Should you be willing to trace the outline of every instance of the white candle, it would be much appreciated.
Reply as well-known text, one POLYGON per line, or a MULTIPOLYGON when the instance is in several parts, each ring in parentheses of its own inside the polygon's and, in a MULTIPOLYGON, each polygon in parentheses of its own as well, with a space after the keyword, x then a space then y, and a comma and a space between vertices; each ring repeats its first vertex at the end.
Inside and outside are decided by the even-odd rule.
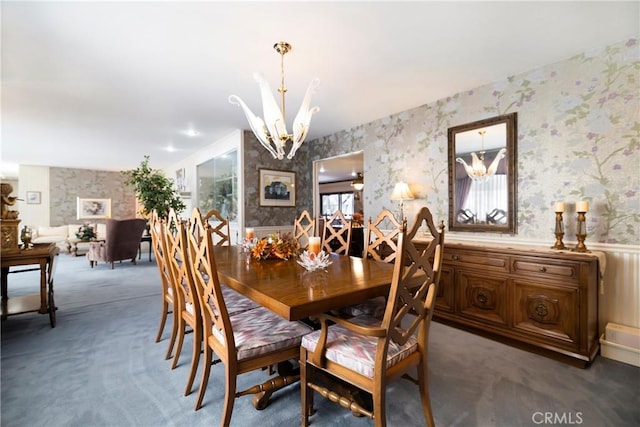
POLYGON ((320 239, 320 237, 314 237, 309 237, 309 242, 308 249, 310 253, 313 253, 317 255, 320 251, 321 244, 320 239))
POLYGON ((556 202, 554 206, 554 211, 557 212, 564 212, 565 210, 565 203, 563 202, 556 202))
POLYGON ((252 228, 246 228, 246 238, 250 240, 254 238, 254 229, 252 228))
POLYGON ((587 212, 589 207, 589 205, 588 201, 578 201, 580 202, 576 202, 576 211, 579 212, 587 212))

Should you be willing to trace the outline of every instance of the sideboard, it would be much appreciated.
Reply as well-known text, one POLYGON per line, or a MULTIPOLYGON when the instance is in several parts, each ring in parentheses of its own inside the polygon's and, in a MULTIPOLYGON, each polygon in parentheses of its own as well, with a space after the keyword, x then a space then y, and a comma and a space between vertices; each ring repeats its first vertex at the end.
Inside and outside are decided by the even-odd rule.
MULTIPOLYGON (((587 367, 597 355, 599 349, 598 318, 598 285, 600 274, 598 255, 515 246, 511 247, 482 246, 471 244, 445 243, 442 271, 438 292, 434 320, 580 367, 587 367)), ((415 244, 419 247, 421 242, 416 239, 415 244)))

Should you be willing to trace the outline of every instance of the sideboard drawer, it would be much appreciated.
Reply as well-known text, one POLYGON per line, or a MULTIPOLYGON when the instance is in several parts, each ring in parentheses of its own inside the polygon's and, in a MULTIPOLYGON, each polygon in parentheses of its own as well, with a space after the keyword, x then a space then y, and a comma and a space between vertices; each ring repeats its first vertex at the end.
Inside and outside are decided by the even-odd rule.
POLYGON ((509 272, 509 258, 506 256, 502 256, 499 254, 484 253, 481 251, 464 251, 460 250, 448 252, 445 244, 445 251, 443 258, 445 263, 460 266, 467 268, 473 269, 477 267, 484 269, 490 269, 498 271, 509 272))
POLYGON ((520 258, 514 257, 512 260, 512 273, 529 276, 534 275, 540 278, 546 278, 555 280, 560 279, 565 283, 577 283, 579 276, 579 262, 562 261, 556 262, 547 259, 525 258, 520 258))

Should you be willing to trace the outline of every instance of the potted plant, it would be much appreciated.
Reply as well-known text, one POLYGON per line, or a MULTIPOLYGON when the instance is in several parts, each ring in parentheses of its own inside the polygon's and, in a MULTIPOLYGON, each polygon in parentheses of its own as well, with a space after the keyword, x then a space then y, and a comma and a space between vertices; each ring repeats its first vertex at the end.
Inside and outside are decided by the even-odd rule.
POLYGON ((160 218, 166 218, 171 208, 178 212, 183 211, 186 207, 175 187, 172 179, 166 177, 162 170, 152 169, 149 165, 149 156, 145 156, 138 168, 122 172, 127 179, 125 184, 133 187, 136 195, 143 208, 142 214, 148 217, 155 209, 160 218))

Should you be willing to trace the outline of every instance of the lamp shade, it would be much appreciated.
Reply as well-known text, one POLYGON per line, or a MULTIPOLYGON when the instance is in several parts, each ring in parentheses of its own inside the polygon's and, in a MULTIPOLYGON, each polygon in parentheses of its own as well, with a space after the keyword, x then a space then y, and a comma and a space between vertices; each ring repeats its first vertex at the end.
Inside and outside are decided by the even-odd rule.
POLYGON ((395 184, 394 189, 391 196, 391 200, 398 201, 407 200, 413 200, 414 197, 409 188, 407 184, 403 182, 399 182, 395 184))

